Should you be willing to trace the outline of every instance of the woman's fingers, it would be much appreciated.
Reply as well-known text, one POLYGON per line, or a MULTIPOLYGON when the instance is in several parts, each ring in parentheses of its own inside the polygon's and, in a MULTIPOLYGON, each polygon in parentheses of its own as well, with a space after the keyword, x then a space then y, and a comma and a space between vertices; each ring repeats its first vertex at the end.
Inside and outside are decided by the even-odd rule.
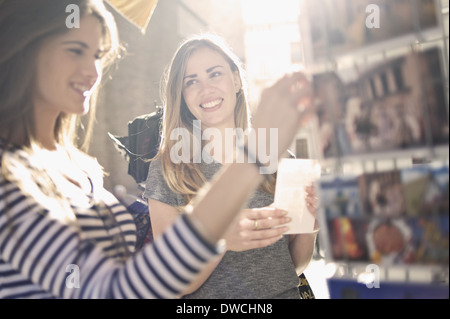
MULTIPOLYGON (((313 91, 311 83, 303 73, 293 73, 282 78, 279 82, 274 85, 273 89, 278 90, 279 94, 290 99, 292 105, 299 107, 301 103, 304 107, 312 101, 313 91)), ((298 108, 299 111, 304 111, 304 109, 298 108)))
POLYGON ((266 89, 262 92, 260 102, 256 111, 253 117, 253 125, 255 129, 262 128, 270 129, 274 128, 278 130, 278 143, 277 147, 279 156, 285 152, 286 148, 290 145, 299 127, 314 114, 313 91, 312 87, 306 76, 301 73, 294 73, 283 77, 272 86, 266 89))
POLYGON ((287 216, 287 212, 273 207, 265 207, 263 208, 247 209, 242 211, 239 220, 227 238, 226 238, 229 249, 235 251, 241 251, 258 248, 265 247, 274 243, 281 239, 283 234, 284 234, 290 229, 286 224, 292 220, 287 216))
POLYGON ((308 211, 312 213, 314 217, 315 215, 316 217, 316 211, 318 203, 318 198, 315 192, 314 184, 310 184, 312 185, 305 187, 306 197, 306 204, 308 211))
POLYGON ((254 240, 252 241, 260 240, 271 239, 269 238, 279 237, 289 230, 289 227, 285 226, 280 226, 282 227, 269 228, 261 230, 256 230, 244 231, 242 234, 243 237, 248 240, 254 240))
POLYGON ((281 233, 280 235, 279 235, 272 237, 267 237, 263 239, 261 239, 245 241, 243 244, 246 248, 247 249, 251 249, 262 248, 273 244, 280 240, 282 237, 281 233))
POLYGON ((250 219, 246 219, 242 220, 242 223, 243 229, 248 230, 260 231, 266 229, 268 229, 286 224, 290 222, 292 218, 283 216, 277 217, 272 217, 270 216, 266 218, 250 219))
POLYGON ((245 217, 252 220, 263 219, 271 217, 272 218, 276 218, 283 217, 287 215, 287 212, 283 210, 278 209, 274 207, 263 207, 265 208, 260 208, 250 209, 245 211, 245 217))
POLYGON ((274 243, 281 239, 283 235, 289 228, 285 226, 279 227, 270 229, 260 230, 249 230, 241 232, 242 244, 245 250, 265 247, 274 243))
POLYGON ((248 210, 245 218, 241 220, 241 235, 247 246, 258 247, 262 247, 269 242, 273 243, 280 239, 283 234, 290 228, 285 225, 290 222, 291 218, 286 216, 288 212, 271 207, 266 207, 264 208, 248 210))

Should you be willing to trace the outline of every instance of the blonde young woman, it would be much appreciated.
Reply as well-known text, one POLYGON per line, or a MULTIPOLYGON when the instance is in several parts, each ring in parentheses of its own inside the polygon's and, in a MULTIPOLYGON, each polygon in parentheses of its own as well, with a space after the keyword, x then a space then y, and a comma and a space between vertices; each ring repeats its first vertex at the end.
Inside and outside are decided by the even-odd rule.
MULTIPOLYGON (((0 298, 173 298, 179 296, 207 263, 220 253, 220 239, 250 192, 257 186, 259 175, 255 165, 247 163, 231 165, 209 186, 204 196, 199 196, 196 205, 176 219, 159 240, 134 254, 136 231, 132 216, 102 185, 103 172, 99 164, 76 146, 80 116, 92 113, 103 70, 118 51, 118 41, 114 20, 100 0, 1 0, 0 5, 0 283, 0 298), (80 28, 69 29, 66 25, 67 14, 66 7, 76 5, 80 13, 80 28), (217 201, 224 189, 231 189, 226 205, 217 201), (209 211, 217 212, 213 218, 209 211)), ((265 93, 270 99, 260 105, 257 125, 263 128, 279 127, 281 137, 280 152, 286 148, 292 138, 301 115, 295 106, 306 92, 291 89, 304 80, 299 74, 282 79, 265 93), (282 98, 275 113, 270 105, 282 98), (293 120, 286 124, 278 113, 293 120)))
MULTIPOLYGON (((246 86, 239 60, 217 35, 202 35, 186 40, 175 53, 165 79, 164 98, 163 138, 158 156, 151 162, 144 197, 148 198, 153 231, 156 238, 178 218, 181 209, 190 203, 201 187, 226 165, 238 157, 239 147, 235 147, 236 141, 228 141, 230 129, 245 131, 250 126, 249 111, 246 96, 246 86), (203 141, 201 147, 194 148, 200 143, 194 139, 200 129, 203 141), (189 156, 183 154, 189 146, 189 156), (189 132, 188 136, 178 132, 189 132), (183 149, 181 142, 188 146, 183 149)), ((279 215, 278 209, 272 208, 275 179, 273 175, 265 175, 258 189, 247 203, 248 208, 241 211, 224 237, 228 249, 215 261, 210 263, 188 289, 185 298, 299 298, 299 280, 297 272, 301 274, 308 264, 313 252, 316 234, 282 236, 288 229, 289 217, 279 215)), ((224 188, 217 200, 218 206, 227 204, 234 188, 224 188)), ((308 204, 314 206, 314 196, 309 188, 308 204)), ((214 218, 219 212, 212 210, 208 213, 214 218)), ((264 103, 269 101, 264 94, 261 99, 264 103)), ((279 101, 274 101, 273 107, 277 109, 279 101)), ((257 164, 268 166, 267 162, 257 164)), ((266 145, 268 150, 274 145, 266 145)), ((266 142, 271 139, 266 135, 266 142)))

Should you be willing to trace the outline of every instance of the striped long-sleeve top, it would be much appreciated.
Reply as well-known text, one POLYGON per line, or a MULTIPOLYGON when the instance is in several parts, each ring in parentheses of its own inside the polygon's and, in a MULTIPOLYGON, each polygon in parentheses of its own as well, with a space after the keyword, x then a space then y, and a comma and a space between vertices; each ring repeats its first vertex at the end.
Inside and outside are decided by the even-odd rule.
MULTIPOLYGON (((103 190, 105 197, 103 209, 99 210, 96 204, 86 207, 71 206, 75 214, 77 227, 64 223, 53 217, 52 212, 33 197, 25 194, 17 184, 0 174, 0 298, 176 298, 187 286, 195 276, 219 251, 202 239, 186 216, 182 216, 159 238, 151 245, 147 245, 124 261, 120 260, 122 253, 118 248, 117 238, 122 238, 122 242, 132 254, 136 240, 136 232, 133 218, 121 204, 110 194, 103 190), (111 217, 114 222, 108 223, 111 217)), ((0 140, 0 159, 6 152, 0 140)), ((9 151, 21 151, 15 149, 9 151)))

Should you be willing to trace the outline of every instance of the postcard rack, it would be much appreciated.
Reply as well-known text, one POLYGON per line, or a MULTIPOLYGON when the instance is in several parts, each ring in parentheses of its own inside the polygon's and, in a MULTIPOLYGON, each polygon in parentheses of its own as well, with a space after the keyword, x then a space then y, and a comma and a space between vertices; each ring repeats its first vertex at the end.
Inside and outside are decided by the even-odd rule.
POLYGON ((317 120, 298 135, 309 140, 308 157, 321 159, 322 176, 317 186, 320 198, 318 214, 322 230, 319 234, 319 255, 323 255, 327 265, 330 298, 448 298, 449 266, 449 209, 448 205, 449 131, 449 73, 448 0, 403 1, 399 0, 357 1, 310 0, 305 2, 300 18, 306 70, 310 70, 317 97, 317 120), (369 27, 380 17, 378 28, 369 27))

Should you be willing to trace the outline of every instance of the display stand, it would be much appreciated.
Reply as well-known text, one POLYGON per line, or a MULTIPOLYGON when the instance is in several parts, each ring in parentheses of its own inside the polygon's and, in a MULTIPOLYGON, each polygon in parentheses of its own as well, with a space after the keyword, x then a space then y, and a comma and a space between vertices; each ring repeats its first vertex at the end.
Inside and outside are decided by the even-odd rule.
POLYGON ((365 18, 374 12, 344 6, 348 1, 311 0, 305 2, 300 18, 306 70, 310 70, 318 99, 316 121, 300 132, 297 143, 307 153, 307 157, 320 159, 322 166, 322 176, 318 184, 320 201, 318 216, 321 227, 319 235, 320 254, 324 256, 329 273, 328 284, 331 298, 449 298, 449 231, 448 188, 449 146, 448 15, 448 1, 371 1, 385 7, 379 13, 383 24, 383 15, 409 11, 409 16, 399 16, 396 26, 380 24, 379 34, 362 24, 358 31, 358 12, 365 18))

